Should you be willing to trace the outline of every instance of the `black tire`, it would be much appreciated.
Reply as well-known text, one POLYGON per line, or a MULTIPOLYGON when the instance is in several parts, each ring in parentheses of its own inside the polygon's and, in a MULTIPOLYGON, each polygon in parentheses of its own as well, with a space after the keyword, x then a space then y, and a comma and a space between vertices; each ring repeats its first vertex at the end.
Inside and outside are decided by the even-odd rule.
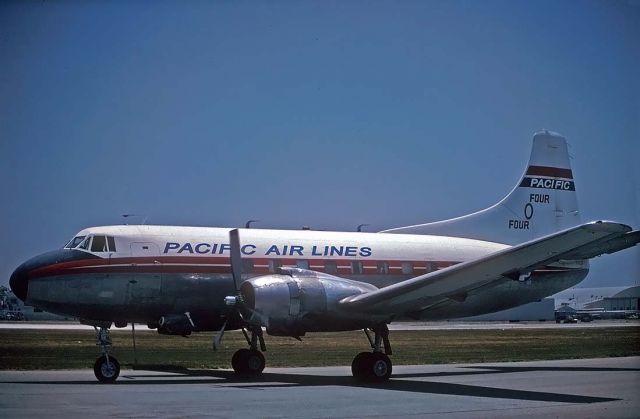
POLYGON ((119 363, 115 357, 111 356, 108 357, 108 364, 107 361, 107 357, 103 356, 99 356, 96 360, 94 364, 94 373, 99 382, 109 384, 115 382, 119 375, 120 371, 120 367, 119 363))
POLYGON ((260 351, 247 349, 240 349, 233 354, 232 361, 232 367, 237 374, 246 375, 258 375, 262 373, 265 367, 265 360, 264 356, 260 351))
POLYGON ((388 381, 392 374, 392 363, 390 359, 386 354, 380 353, 373 353, 368 365, 367 365, 369 369, 368 374, 372 381, 377 382, 384 382, 388 381))
POLYGON ((368 381, 368 371, 371 369, 367 366, 371 363, 373 354, 370 352, 361 352, 354 357, 352 364, 352 375, 357 379, 361 381, 368 381))
POLYGON ((240 361, 246 357, 246 353, 249 352, 249 349, 244 348, 237 351, 233 354, 231 362, 233 370, 238 374, 244 374, 245 372, 244 368, 244 364, 240 361))
POLYGON ((251 375, 259 375, 263 372, 266 363, 264 355, 260 351, 256 350, 249 350, 241 359, 244 365, 245 373, 251 375))

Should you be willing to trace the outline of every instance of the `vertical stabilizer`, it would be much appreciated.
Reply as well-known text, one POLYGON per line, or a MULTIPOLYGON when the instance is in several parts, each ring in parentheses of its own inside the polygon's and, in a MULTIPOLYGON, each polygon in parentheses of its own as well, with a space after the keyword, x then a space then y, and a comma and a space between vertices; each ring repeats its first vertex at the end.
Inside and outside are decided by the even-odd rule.
POLYGON ((470 238, 510 244, 520 243, 580 224, 574 179, 565 138, 558 134, 544 130, 535 134, 529 164, 517 185, 504 199, 490 208, 468 215, 444 221, 392 229, 383 232, 387 233, 420 234, 429 234, 470 238))

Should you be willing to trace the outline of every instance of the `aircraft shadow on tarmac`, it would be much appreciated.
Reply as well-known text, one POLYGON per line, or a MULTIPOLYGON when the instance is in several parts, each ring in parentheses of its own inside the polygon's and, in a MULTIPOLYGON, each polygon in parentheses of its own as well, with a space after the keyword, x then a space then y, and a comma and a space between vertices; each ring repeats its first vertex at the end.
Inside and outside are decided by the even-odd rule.
MULTIPOLYGON (((360 383, 350 376, 331 376, 266 372, 259 377, 242 377, 229 370, 211 370, 189 369, 179 367, 138 365, 137 372, 124 374, 114 385, 159 385, 168 384, 173 385, 206 384, 228 388, 251 389, 263 389, 301 387, 339 386, 420 393, 451 395, 550 402, 577 403, 582 404, 615 401, 622 399, 513 389, 423 380, 432 377, 448 377, 540 371, 590 372, 640 371, 634 368, 544 367, 472 366, 462 367, 460 371, 424 373, 394 374, 390 381, 383 383, 360 383), (144 371, 154 371, 154 374, 144 374, 144 371)), ((40 381, 14 381, 15 384, 47 384, 51 385, 100 384, 92 380, 42 380, 40 381)))

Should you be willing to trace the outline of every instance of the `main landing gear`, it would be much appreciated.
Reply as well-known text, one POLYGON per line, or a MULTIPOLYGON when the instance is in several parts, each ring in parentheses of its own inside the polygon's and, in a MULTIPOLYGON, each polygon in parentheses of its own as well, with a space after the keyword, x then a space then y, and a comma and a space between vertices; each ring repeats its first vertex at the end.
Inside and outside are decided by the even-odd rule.
POLYGON ((363 329, 371 345, 373 352, 360 352, 354 359, 352 363, 352 374, 357 380, 365 382, 383 382, 388 380, 392 373, 392 363, 388 355, 392 354, 389 338, 389 331, 387 325, 383 324, 372 329, 363 329), (375 337, 370 336, 372 331, 375 337))
POLYGON ((241 329, 246 339, 250 349, 243 348, 235 352, 232 358, 232 367, 237 374, 244 375, 249 375, 253 376, 261 374, 265 367, 265 357, 258 349, 258 342, 262 351, 266 351, 266 347, 261 327, 253 327, 249 329, 250 337, 246 329, 241 329))
MULTIPOLYGON (((392 353, 389 337, 389 331, 386 323, 370 329, 364 329, 373 351, 359 353, 352 362, 352 374, 357 380, 365 382, 383 382, 388 380, 392 373, 392 363, 389 357, 392 353)), ((265 359, 262 352, 266 351, 262 328, 258 327, 251 327, 242 331, 250 348, 244 348, 235 352, 232 358, 232 367, 237 374, 247 376, 255 376, 261 374, 265 366, 265 359)))
POLYGON ((104 383, 113 383, 118 378, 120 371, 120 367, 119 363, 115 357, 109 355, 109 351, 112 344, 108 327, 94 327, 96 334, 96 345, 100 346, 102 355, 97 358, 94 364, 94 373, 99 382, 104 383))

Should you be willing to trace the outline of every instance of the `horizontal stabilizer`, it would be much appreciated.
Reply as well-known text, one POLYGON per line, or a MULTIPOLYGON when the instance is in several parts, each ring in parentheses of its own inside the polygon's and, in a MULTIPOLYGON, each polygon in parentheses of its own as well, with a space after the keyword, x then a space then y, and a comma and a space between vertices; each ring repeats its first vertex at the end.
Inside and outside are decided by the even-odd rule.
POLYGON ((599 221, 581 225, 493 253, 484 257, 452 266, 447 268, 414 278, 371 292, 342 299, 341 304, 344 309, 357 311, 362 313, 403 315, 424 310, 445 298, 449 299, 464 295, 470 291, 506 277, 510 278, 517 274, 526 275, 535 268, 566 259, 567 255, 582 253, 594 256, 630 246, 638 238, 636 234, 628 235, 631 230, 629 226, 617 223, 599 221))
POLYGON ((604 254, 610 254, 631 247, 640 243, 640 231, 636 230, 612 239, 608 238, 601 242, 588 244, 578 249, 574 250, 563 256, 563 259, 570 260, 580 260, 592 258, 604 254))

